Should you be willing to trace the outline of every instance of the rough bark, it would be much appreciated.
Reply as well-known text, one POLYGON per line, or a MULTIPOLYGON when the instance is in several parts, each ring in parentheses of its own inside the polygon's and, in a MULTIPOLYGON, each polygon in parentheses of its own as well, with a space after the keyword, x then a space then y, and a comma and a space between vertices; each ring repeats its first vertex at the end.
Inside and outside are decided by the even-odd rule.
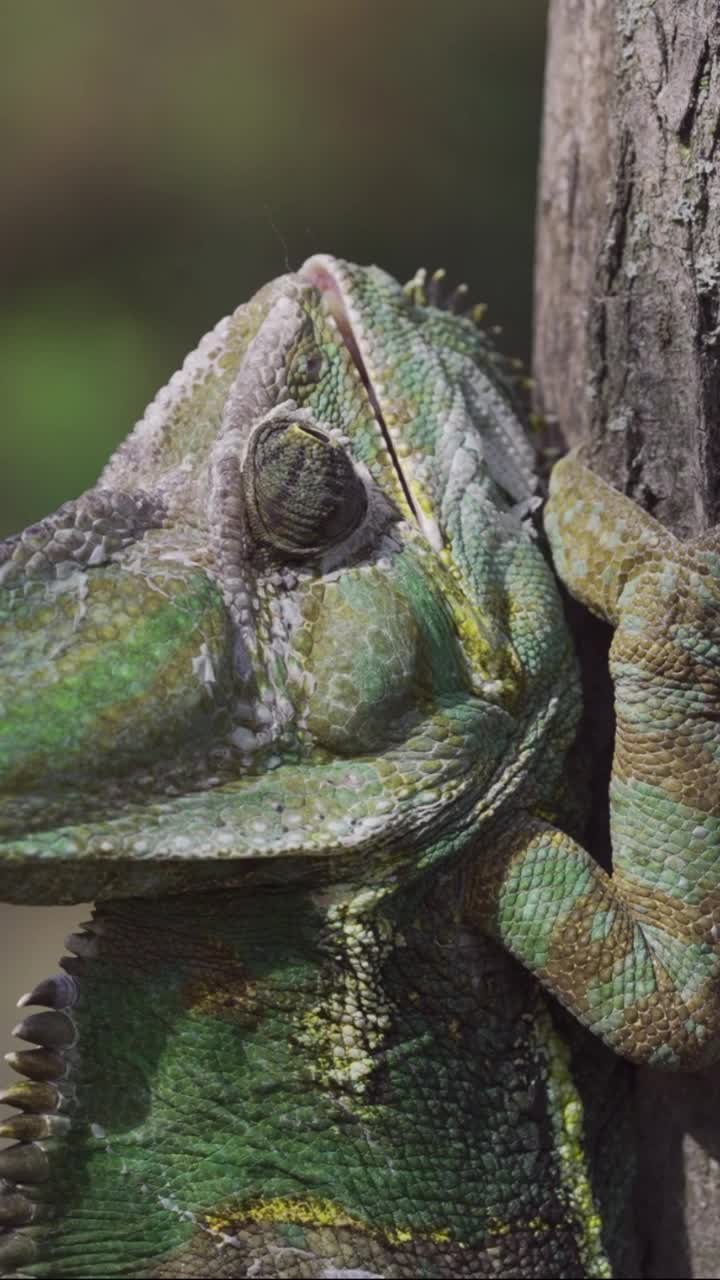
MULTIPOLYGON (((683 538, 720 522, 720 22, 720 4, 706 0, 551 0, 539 203, 534 359, 538 410, 558 426, 569 443, 583 443, 592 466, 683 538)), ((642 1167, 637 1208, 647 1244, 647 1276, 720 1277, 720 1068, 716 1070, 682 1078, 643 1072, 638 1075, 638 1116, 642 1167)))

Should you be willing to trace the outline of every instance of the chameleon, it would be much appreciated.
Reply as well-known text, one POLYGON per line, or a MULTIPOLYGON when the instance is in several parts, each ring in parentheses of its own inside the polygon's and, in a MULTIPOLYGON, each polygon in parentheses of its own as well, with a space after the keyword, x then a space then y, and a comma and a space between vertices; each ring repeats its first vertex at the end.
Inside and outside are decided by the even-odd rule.
POLYGON ((20 1049, 8 1056, 20 1079, 2 1095, 11 1110, 0 1128, 0 1271, 11 1277, 606 1277, 641 1273, 633 1215, 632 1063, 693 1071, 720 1057, 720 804, 720 538, 714 530, 684 544, 570 453, 553 467, 547 502, 508 366, 478 322, 422 272, 403 288, 387 273, 320 254, 264 287, 201 341, 104 469, 97 486, 0 546, 0 896, 18 904, 95 902, 94 915, 69 938, 60 971, 21 998, 20 1049), (566 593, 611 624, 616 731, 610 795, 612 871, 587 853, 580 760, 582 699, 566 593))

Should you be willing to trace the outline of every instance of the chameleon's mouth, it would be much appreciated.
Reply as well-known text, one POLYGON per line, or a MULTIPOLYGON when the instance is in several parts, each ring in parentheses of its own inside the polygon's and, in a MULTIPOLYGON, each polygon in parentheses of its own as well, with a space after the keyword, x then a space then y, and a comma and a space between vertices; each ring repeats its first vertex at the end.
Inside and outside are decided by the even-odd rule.
POLYGON ((366 390, 369 402, 388 451, 392 464, 410 513, 436 550, 439 542, 437 528, 429 528, 429 523, 413 494, 411 486, 402 465, 382 406, 379 392, 370 373, 362 325, 351 298, 338 272, 336 260, 326 255, 315 255, 304 264, 299 273, 302 279, 315 286, 319 291, 327 311, 332 318, 366 390))

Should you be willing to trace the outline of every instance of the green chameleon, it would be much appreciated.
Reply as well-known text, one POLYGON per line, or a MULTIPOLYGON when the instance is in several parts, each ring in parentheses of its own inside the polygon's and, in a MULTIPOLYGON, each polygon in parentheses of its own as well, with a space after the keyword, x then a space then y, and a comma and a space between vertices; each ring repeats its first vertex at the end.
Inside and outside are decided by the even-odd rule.
POLYGON ((684 545, 571 456, 555 466, 542 534, 533 453, 517 420, 507 368, 470 316, 454 313, 420 274, 404 290, 384 272, 321 256, 268 285, 203 340, 106 467, 98 486, 0 546, 0 853, 2 898, 23 904, 98 901, 93 920, 70 938, 62 972, 20 1000, 39 1007, 15 1031, 30 1047, 9 1056, 23 1079, 2 1097, 16 1110, 0 1131, 17 1142, 0 1153, 0 1268, 5 1275, 41 1277, 594 1277, 638 1275, 631 1206, 633 1167, 628 1061, 695 1070, 720 1055, 720 801, 720 538, 714 533, 684 545), (581 702, 574 649, 544 537, 560 579, 574 596, 612 623, 617 730, 611 793, 612 877, 585 852, 576 753, 581 702))

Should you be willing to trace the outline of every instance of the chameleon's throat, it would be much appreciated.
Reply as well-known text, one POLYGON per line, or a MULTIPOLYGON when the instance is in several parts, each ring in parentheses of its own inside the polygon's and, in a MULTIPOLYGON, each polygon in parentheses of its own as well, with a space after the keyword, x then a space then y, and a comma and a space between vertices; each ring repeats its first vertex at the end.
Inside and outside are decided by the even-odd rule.
MULTIPOLYGON (((450 1276, 489 1249, 513 1252, 535 1212, 537 1152, 555 1162, 551 1122, 536 1088, 546 1051, 536 1040, 538 990, 493 944, 466 937, 454 921, 453 881, 398 919, 359 916, 350 901, 320 902, 309 893, 201 894, 100 904, 86 932, 72 936, 63 974, 29 995, 50 1008, 30 1016, 21 1032, 40 1046, 16 1064, 28 1078, 4 1096, 17 1110, 14 1147, 0 1154, 0 1202, 8 1230, 0 1239, 0 1270, 51 1277, 239 1275, 313 1275, 366 1266, 369 1251, 380 1274, 416 1274, 421 1259, 430 1256, 434 1275, 450 1276), (309 1269, 298 1274, 280 1255, 291 1236, 303 1241, 309 1269), (524 1156, 507 1180, 494 1155, 511 1137, 524 1156), (510 1066, 505 1056, 523 1042, 510 1066)), ((561 1186, 544 1228, 555 1238, 568 1211, 561 1186)), ((561 1182, 554 1163, 548 1185, 561 1182)))

